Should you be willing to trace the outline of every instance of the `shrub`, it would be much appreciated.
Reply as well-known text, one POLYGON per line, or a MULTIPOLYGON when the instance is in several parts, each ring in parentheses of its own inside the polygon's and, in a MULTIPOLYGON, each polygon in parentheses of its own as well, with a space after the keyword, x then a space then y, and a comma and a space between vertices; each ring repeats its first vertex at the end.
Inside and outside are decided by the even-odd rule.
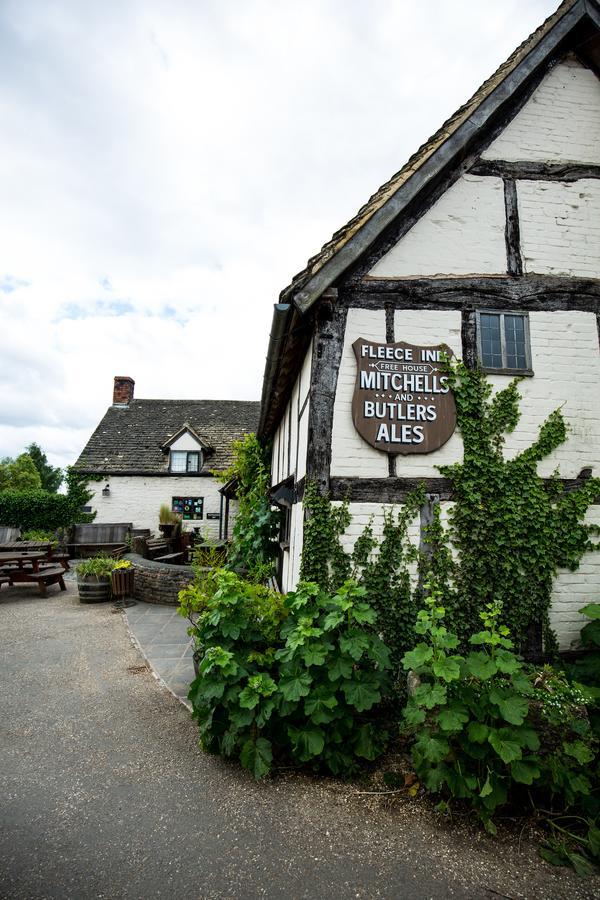
POLYGON ((242 580, 234 573, 221 570, 208 574, 200 584, 181 592, 182 614, 198 616, 193 632, 201 652, 198 676, 192 684, 189 695, 200 729, 203 748, 236 758, 258 778, 268 773, 275 755, 301 763, 323 764, 335 774, 354 772, 359 759, 374 759, 382 749, 385 737, 366 716, 382 698, 389 660, 387 648, 372 629, 376 616, 364 599, 364 590, 348 580, 333 597, 311 583, 303 583, 285 598, 265 587, 242 580))
POLYGON ((111 557, 105 556, 97 556, 81 561, 77 566, 77 574, 83 576, 110 577, 113 571, 117 566, 117 560, 111 557))
POLYGON ((532 678, 514 652, 507 627, 499 624, 500 603, 489 603, 480 615, 485 628, 469 638, 474 649, 465 656, 451 652, 458 646, 458 638, 444 627, 445 609, 439 605, 439 594, 434 591, 425 600, 425 609, 419 612, 416 629, 425 639, 404 656, 404 668, 412 671, 420 680, 403 713, 407 727, 417 733, 412 749, 413 764, 420 779, 431 792, 444 794, 443 807, 454 797, 471 803, 489 831, 496 832, 491 815, 526 786, 563 810, 576 805, 586 808, 586 815, 596 815, 587 800, 596 803, 588 774, 596 753, 587 716, 581 714, 582 694, 564 691, 562 704, 552 700, 555 691, 541 691, 539 676, 532 678))
POLYGON ((71 524, 77 520, 78 511, 74 510, 71 498, 67 495, 49 493, 42 490, 36 490, 16 491, 8 490, 0 492, 0 522, 5 525, 20 527, 23 531, 34 530, 51 531, 71 524))

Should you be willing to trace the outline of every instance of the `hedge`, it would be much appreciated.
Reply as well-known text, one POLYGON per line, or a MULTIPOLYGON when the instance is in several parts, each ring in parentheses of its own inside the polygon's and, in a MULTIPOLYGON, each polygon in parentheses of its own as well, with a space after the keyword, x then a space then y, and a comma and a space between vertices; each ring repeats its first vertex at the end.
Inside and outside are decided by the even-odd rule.
POLYGON ((25 531, 32 529, 53 530, 66 527, 77 522, 89 520, 90 516, 82 513, 80 499, 69 495, 52 493, 42 490, 29 490, 21 491, 7 490, 0 492, 0 525, 18 527, 25 531))

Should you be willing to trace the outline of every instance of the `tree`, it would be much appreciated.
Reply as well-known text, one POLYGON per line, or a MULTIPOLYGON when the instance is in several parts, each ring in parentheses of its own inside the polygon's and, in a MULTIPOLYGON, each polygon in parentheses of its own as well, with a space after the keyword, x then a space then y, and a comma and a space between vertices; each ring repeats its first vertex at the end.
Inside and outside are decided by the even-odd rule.
POLYGON ((41 478, 33 460, 28 453, 23 453, 13 460, 9 458, 4 458, 0 464, 0 490, 12 490, 19 491, 33 489, 40 489, 42 486, 41 478))
POLYGON ((64 474, 61 468, 51 466, 48 462, 46 455, 36 443, 32 443, 27 447, 27 451, 33 462, 40 476, 42 489, 55 494, 63 481, 64 474))

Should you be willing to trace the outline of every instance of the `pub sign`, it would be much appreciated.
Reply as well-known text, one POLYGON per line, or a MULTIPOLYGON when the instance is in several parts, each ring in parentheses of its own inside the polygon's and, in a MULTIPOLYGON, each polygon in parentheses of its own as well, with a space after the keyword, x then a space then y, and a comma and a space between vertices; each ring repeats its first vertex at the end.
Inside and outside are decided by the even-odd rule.
POLYGON ((443 358, 452 356, 452 352, 446 345, 428 346, 415 346, 405 342, 379 343, 360 338, 352 344, 357 362, 357 376, 352 405, 352 414, 355 427, 364 440, 376 449, 392 454, 425 454, 436 450, 448 441, 456 426, 456 407, 443 366, 443 358))

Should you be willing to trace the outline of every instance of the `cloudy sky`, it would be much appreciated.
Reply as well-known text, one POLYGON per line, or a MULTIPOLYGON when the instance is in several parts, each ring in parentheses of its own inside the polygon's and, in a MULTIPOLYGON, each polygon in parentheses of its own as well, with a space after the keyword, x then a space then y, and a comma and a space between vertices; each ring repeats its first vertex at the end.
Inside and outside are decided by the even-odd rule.
POLYGON ((0 456, 18 454, 32 439, 41 444, 54 464, 72 464, 111 400, 114 374, 133 376, 138 397, 259 399, 273 303, 281 290, 312 255, 558 4, 554 0, 207 0, 0 0, 0 456))

